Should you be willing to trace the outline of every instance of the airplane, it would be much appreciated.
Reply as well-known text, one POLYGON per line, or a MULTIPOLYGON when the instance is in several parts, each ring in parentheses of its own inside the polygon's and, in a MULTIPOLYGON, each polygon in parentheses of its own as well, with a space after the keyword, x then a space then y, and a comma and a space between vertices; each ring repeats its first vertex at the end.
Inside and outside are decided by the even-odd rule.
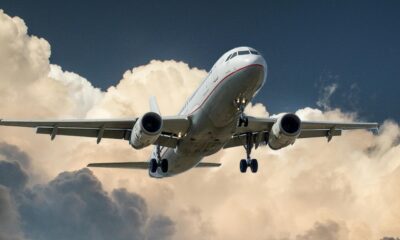
POLYGON ((245 173, 249 167, 252 173, 258 172, 258 160, 251 157, 252 148, 256 149, 262 145, 268 145, 270 149, 277 150, 294 144, 297 139, 320 137, 326 137, 328 142, 335 136, 340 136, 343 130, 361 129, 378 130, 378 124, 365 122, 351 123, 316 121, 303 121, 295 113, 287 113, 275 118, 264 118, 248 116, 244 113, 244 109, 256 95, 265 83, 268 69, 266 61, 258 51, 250 47, 237 47, 226 52, 218 59, 198 88, 187 100, 178 114, 174 116, 162 116, 155 97, 150 97, 150 111, 139 117, 127 119, 106 119, 58 120, 54 121, 44 120, 33 121, 29 120, 0 120, 0 125, 36 128, 36 134, 49 134, 52 140, 58 135, 89 137, 96 138, 98 144, 103 138, 120 139, 127 140, 134 149, 142 149, 153 144, 153 150, 148 160, 143 162, 124 162, 90 163, 88 167, 124 168, 133 169, 147 169, 150 177, 159 178, 175 176, 195 167, 220 167, 219 163, 202 162, 202 158, 216 153, 222 149, 237 147, 244 147, 247 156, 239 161, 240 172, 245 173))

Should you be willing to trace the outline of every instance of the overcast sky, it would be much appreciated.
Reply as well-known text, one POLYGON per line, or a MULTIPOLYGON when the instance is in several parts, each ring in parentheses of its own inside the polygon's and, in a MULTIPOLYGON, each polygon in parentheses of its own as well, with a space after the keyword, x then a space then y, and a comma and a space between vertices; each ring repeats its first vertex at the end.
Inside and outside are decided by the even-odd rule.
POLYGON ((247 45, 258 49, 265 57, 269 65, 269 75, 267 81, 256 100, 265 104, 270 112, 294 111, 305 106, 317 106, 317 101, 334 89, 329 101, 330 107, 359 113, 361 120, 382 121, 388 118, 400 120, 399 94, 400 80, 400 30, 400 1, 247 1, 243 3, 232 1, 199 1, 195 3, 187 1, 99 1, 95 3, 87 1, 28 1, 0 0, 0 7, 11 16, 19 16, 29 24, 29 33, 45 38, 51 45, 52 50, 51 62, 62 66, 66 70, 75 72, 85 77, 96 86, 104 89, 119 82, 126 70, 146 64, 153 59, 167 60, 172 59, 184 61, 195 67, 208 70, 222 53, 236 46, 247 45))

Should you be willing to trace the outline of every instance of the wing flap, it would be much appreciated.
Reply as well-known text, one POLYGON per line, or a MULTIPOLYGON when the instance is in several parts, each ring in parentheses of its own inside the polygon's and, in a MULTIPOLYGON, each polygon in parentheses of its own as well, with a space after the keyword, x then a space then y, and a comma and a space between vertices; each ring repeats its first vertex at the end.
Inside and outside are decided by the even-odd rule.
MULTIPOLYGON (((300 139, 303 138, 310 138, 336 136, 341 136, 342 130, 338 130, 336 129, 332 130, 320 129, 313 129, 311 130, 302 130, 298 138, 300 139)), ((246 145, 246 134, 241 134, 231 138, 224 146, 223 149, 230 148, 240 146, 244 146, 245 143, 246 145)), ((253 133, 253 139, 257 140, 259 145, 265 145, 266 139, 266 132, 259 132, 257 133, 253 133)))
MULTIPOLYGON (((98 137, 100 133, 101 129, 87 128, 57 128, 56 131, 56 135, 74 136, 89 137, 98 137)), ((101 138, 122 139, 129 139, 130 134, 132 130, 118 129, 104 129, 104 131, 101 138)), ((55 128, 51 127, 38 127, 36 133, 39 134, 47 134, 52 135, 55 128)))
MULTIPOLYGON (((301 124, 302 131, 304 129, 326 129, 328 130, 333 128, 343 130, 366 129, 378 129, 378 123, 372 122, 356 122, 352 123, 340 122, 318 121, 303 121, 302 119, 301 124)), ((247 127, 239 127, 237 133, 248 132, 270 131, 271 127, 278 120, 275 118, 268 118, 248 117, 249 123, 247 127)))
MULTIPOLYGON (((56 135, 73 136, 86 137, 90 137, 94 138, 99 136, 101 129, 75 128, 57 128, 56 135)), ((105 129, 102 134, 101 138, 122 139, 129 140, 131 134, 131 130, 115 129, 105 129)), ((175 148, 177 146, 178 138, 166 135, 161 135, 154 144, 158 144, 165 147, 175 148)), ((36 133, 39 134, 47 134, 51 136, 54 132, 54 128, 50 127, 38 127, 36 133)))
POLYGON ((335 129, 333 130, 318 129, 314 130, 302 130, 298 138, 313 138, 318 137, 341 136, 342 131, 340 130, 335 129))
POLYGON ((301 124, 301 128, 304 129, 336 129, 345 130, 366 129, 377 129, 378 127, 378 123, 357 122, 353 123, 334 122, 320 121, 302 121, 301 124))

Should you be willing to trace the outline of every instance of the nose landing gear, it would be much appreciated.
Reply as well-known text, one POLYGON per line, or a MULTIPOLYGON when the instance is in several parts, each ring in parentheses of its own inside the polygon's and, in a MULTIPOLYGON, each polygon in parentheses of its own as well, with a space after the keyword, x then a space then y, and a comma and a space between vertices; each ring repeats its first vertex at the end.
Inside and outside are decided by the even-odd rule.
POLYGON ((258 170, 258 163, 257 159, 251 159, 251 151, 254 145, 254 142, 252 133, 247 133, 246 136, 246 142, 244 146, 246 150, 246 159, 242 159, 240 162, 240 170, 243 174, 244 173, 247 171, 247 167, 250 167, 251 171, 251 172, 256 173, 258 170))
POLYGON ((151 173, 155 173, 156 172, 158 167, 160 167, 162 172, 165 173, 169 172, 168 171, 168 160, 166 159, 161 159, 161 150, 159 145, 157 145, 157 159, 153 158, 150 160, 149 169, 151 173))
POLYGON ((235 106, 236 106, 240 113, 238 124, 238 127, 245 126, 243 127, 247 127, 248 125, 248 119, 245 115, 244 113, 244 109, 246 105, 247 101, 245 98, 237 98, 234 102, 235 106))

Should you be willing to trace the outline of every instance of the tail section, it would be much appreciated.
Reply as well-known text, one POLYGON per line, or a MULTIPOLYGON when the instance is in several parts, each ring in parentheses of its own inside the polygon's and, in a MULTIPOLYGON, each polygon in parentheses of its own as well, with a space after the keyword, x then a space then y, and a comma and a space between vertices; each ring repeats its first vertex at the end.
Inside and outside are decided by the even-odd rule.
POLYGON ((151 111, 156 113, 160 115, 161 117, 161 114, 158 106, 157 101, 155 96, 151 96, 149 100, 150 108, 151 111))

